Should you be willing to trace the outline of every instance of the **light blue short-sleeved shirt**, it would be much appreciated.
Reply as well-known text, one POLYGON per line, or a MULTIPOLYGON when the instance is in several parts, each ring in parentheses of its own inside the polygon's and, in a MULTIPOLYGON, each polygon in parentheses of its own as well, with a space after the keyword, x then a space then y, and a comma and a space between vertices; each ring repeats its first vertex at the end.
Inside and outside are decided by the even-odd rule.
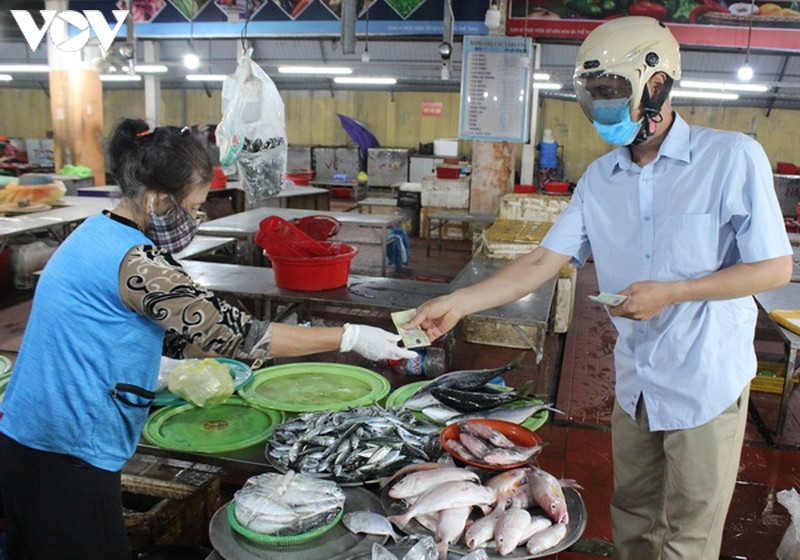
MULTIPOLYGON (((655 160, 641 168, 630 160, 629 148, 619 148, 592 162, 579 182, 569 205, 541 243, 549 249, 573 257, 573 264, 582 265, 592 254, 601 291, 616 292, 637 281, 672 281, 698 278, 740 262, 755 262, 792 254, 774 188, 770 163, 759 143, 740 133, 689 126, 678 114, 655 160)), ((616 396, 622 407, 633 417, 637 401, 642 395, 652 431, 691 428, 707 423, 734 402, 755 374, 757 366, 753 342, 758 310, 751 296, 720 301, 691 301, 666 308, 650 321, 611 318, 619 334, 615 348, 616 396)))

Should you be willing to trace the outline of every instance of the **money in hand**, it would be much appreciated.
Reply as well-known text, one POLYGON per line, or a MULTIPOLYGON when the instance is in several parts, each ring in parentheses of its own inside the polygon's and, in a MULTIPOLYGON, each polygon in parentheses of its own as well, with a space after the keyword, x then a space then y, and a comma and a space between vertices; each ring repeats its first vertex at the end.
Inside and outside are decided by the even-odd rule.
POLYGON ((404 348, 414 348, 430 346, 431 342, 426 333, 422 328, 418 326, 411 329, 406 329, 401 326, 406 323, 415 315, 416 309, 410 309, 391 313, 392 320, 403 342, 404 348))
POLYGON ((602 292, 597 295, 589 295, 588 297, 591 301, 612 307, 619 305, 624 302, 627 298, 627 296, 617 294, 602 292))

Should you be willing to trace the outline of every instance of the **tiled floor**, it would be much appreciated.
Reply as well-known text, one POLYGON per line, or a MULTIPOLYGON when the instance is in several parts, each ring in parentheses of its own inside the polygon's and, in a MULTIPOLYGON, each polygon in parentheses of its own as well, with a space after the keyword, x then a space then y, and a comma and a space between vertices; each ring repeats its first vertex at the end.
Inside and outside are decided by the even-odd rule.
MULTIPOLYGON (((547 444, 540 459, 542 467, 558 476, 575 479, 585 489, 581 492, 587 506, 588 522, 584 535, 586 543, 598 545, 590 555, 584 546, 558 554, 558 560, 585 560, 598 557, 603 544, 612 539, 608 511, 612 485, 609 420, 613 397, 613 368, 611 353, 615 335, 601 307, 586 301, 586 295, 597 291, 591 264, 579 272, 574 318, 568 335, 550 337, 544 361, 537 365, 526 359, 521 369, 511 374, 507 380, 511 386, 533 378, 538 393, 556 396, 557 407, 565 412, 541 428, 539 433, 547 444)), ((800 486, 800 453, 799 396, 795 393, 782 443, 786 448, 772 448, 753 421, 749 422, 738 480, 723 542, 723 553, 726 557, 765 560, 775 558, 775 551, 790 521, 788 513, 777 501, 775 495, 778 490, 800 486)), ((425 256, 424 240, 413 238, 410 264, 399 271, 389 270, 390 276, 450 280, 470 258, 468 242, 446 241, 444 251, 425 256)), ((8 291, 0 295, 0 354, 14 358, 28 313, 30 294, 8 291)), ((518 355, 519 350, 458 342, 453 353, 453 364, 458 367, 488 367, 504 363, 518 355)), ((768 428, 774 428, 778 400, 776 395, 754 393, 752 400, 768 428)), ((371 263, 377 262, 374 247, 363 247, 353 264, 353 272, 375 273, 371 263)), ((759 347, 780 352, 780 345, 769 339, 770 329, 766 324, 767 339, 759 347)), ((344 239, 357 240, 364 233, 344 229, 340 235, 344 239)), ((341 209, 341 202, 333 207, 341 209)))

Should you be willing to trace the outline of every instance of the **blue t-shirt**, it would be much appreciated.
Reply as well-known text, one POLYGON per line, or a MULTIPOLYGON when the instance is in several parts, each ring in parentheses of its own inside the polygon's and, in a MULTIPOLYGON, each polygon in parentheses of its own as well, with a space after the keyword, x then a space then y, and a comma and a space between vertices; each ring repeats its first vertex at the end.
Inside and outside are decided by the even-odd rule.
MULTIPOLYGON (((774 187, 770 163, 760 144, 744 134, 689 126, 678 114, 656 158, 642 168, 631 161, 628 147, 619 148, 593 162, 579 182, 568 207, 541 243, 545 248, 573 257, 573 263, 581 266, 592 253, 601 291, 616 292, 637 281, 677 281, 701 277, 740 262, 755 262, 792 254, 774 187)), ((758 312, 752 296, 718 301, 692 301, 667 307, 649 322, 613 317, 618 336, 615 349, 616 395, 621 406, 633 417, 640 394, 644 399, 652 431, 696 427, 710 421, 736 400, 757 370, 753 341, 758 312)))
POLYGON ((88 219, 67 237, 45 266, 35 292, 32 309, 12 375, 1 406, 0 431, 23 445, 36 449, 75 456, 101 469, 118 472, 135 450, 148 412, 148 400, 129 392, 118 393, 114 390, 121 384, 153 391, 157 382, 164 329, 154 321, 125 307, 119 294, 119 271, 122 260, 133 246, 153 244, 139 231, 102 214, 88 219))

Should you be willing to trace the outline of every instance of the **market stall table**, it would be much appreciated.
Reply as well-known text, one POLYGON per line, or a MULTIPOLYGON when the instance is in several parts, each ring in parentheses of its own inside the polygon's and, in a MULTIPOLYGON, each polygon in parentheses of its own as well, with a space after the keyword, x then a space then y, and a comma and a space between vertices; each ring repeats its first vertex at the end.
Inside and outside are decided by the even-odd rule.
POLYGON ((334 218, 344 225, 353 225, 377 230, 380 240, 381 275, 386 276, 386 248, 389 231, 400 224, 401 216, 378 214, 364 214, 279 208, 260 207, 203 223, 199 228, 199 233, 214 236, 236 237, 246 246, 247 264, 252 264, 256 253, 254 239, 255 234, 259 231, 260 222, 268 216, 277 216, 288 221, 301 217, 322 215, 334 218))
POLYGON ((454 222, 461 224, 471 230, 474 223, 482 230, 491 225, 495 218, 494 214, 489 214, 448 211, 434 213, 428 216, 427 229, 426 256, 430 256, 430 250, 432 238, 432 233, 435 229, 438 233, 438 250, 442 251, 442 243, 444 227, 449 223, 454 222))
POLYGON ((87 197, 65 196, 59 200, 59 206, 47 210, 10 216, 0 216, 0 251, 3 250, 11 237, 41 230, 45 230, 59 241, 63 240, 70 232, 74 226, 87 218, 113 206, 109 200, 87 197))
MULTIPOLYGON (((786 366, 775 434, 779 440, 783 433, 785 425, 790 394, 794 386, 795 372, 798 365, 797 361, 798 351, 800 351, 800 335, 772 321, 784 341, 786 352, 786 366)), ((776 289, 754 295, 757 303, 762 310, 767 313, 774 310, 781 309, 791 310, 796 309, 800 310, 800 284, 793 282, 776 289)))

